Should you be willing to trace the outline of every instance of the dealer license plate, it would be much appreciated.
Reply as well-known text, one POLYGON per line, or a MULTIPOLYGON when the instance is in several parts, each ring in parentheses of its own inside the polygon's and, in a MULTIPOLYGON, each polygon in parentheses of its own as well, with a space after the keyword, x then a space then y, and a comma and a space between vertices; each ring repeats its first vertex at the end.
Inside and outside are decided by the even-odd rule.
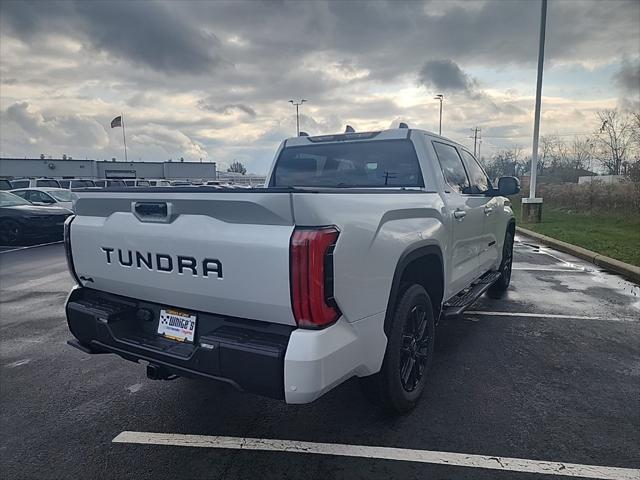
POLYGON ((197 319, 195 314, 185 312, 172 309, 161 309, 160 314, 157 333, 171 339, 184 342, 193 342, 197 319))

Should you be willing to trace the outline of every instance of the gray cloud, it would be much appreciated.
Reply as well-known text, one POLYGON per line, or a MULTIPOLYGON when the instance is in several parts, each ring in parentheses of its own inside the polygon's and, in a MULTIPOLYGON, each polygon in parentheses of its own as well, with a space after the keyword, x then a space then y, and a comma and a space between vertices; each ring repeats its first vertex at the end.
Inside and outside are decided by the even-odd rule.
MULTIPOLYGON (((446 132, 468 132, 469 125, 514 125, 523 132, 530 128, 531 97, 537 50, 539 3, 530 1, 420 2, 383 1, 315 2, 223 1, 216 2, 159 0, 146 2, 104 1, 0 1, 0 24, 2 128, 1 152, 21 156, 59 148, 75 156, 118 156, 122 145, 105 124, 121 111, 127 116, 127 132, 143 159, 171 156, 197 160, 206 151, 213 160, 223 162, 237 158, 264 171, 279 140, 295 131, 295 117, 287 99, 301 96, 310 100, 301 111, 303 128, 312 133, 343 130, 346 122, 358 128, 383 128, 401 119, 418 128, 437 129, 437 104, 415 85, 416 77, 433 89, 449 92, 445 114, 446 132), (68 141, 74 121, 85 134, 68 141)), ((596 69, 638 57, 640 5, 639 1, 559 1, 549 2, 546 71, 577 64, 596 69)), ((624 66, 615 78, 620 90, 632 88, 638 71, 624 66)), ((561 85, 573 103, 586 99, 576 85, 561 85)), ((545 102, 546 116, 552 106, 545 102)))
POLYGON ((475 81, 467 74, 452 60, 447 59, 445 60, 431 60, 426 62, 420 71, 418 78, 420 83, 426 86, 434 87, 436 90, 446 92, 470 92, 474 86, 475 81))
POLYGON ((620 68, 613 77, 616 84, 624 93, 637 95, 640 94, 640 59, 633 62, 626 60, 622 64, 620 68))
POLYGON ((246 114, 250 117, 255 118, 257 115, 256 111, 251 107, 247 105, 241 103, 231 104, 227 104, 219 106, 213 105, 209 103, 206 100, 200 99, 197 104, 200 109, 204 110, 213 111, 211 112, 227 115, 231 114, 234 111, 240 111, 246 114))
POLYGON ((210 71, 216 66, 227 63, 218 53, 220 42, 213 32, 209 32, 190 22, 181 14, 179 4, 171 2, 165 3, 153 1, 139 2, 94 0, 90 1, 60 2, 54 1, 4 2, 2 8, 3 26, 23 40, 43 40, 52 35, 62 33, 80 40, 92 50, 107 52, 117 58, 122 58, 137 64, 165 72, 202 73, 210 71))

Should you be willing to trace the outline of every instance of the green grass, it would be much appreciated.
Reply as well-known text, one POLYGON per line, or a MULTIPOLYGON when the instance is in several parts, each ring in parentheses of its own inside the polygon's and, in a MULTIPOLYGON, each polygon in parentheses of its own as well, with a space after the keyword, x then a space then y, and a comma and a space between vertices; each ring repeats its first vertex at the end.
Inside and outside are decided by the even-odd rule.
POLYGON ((577 213, 571 213, 545 205, 543 209, 543 221, 539 224, 526 224, 521 222, 521 203, 514 198, 513 205, 515 214, 519 225, 523 227, 556 239, 561 240, 640 267, 640 214, 636 213, 625 216, 577 213))

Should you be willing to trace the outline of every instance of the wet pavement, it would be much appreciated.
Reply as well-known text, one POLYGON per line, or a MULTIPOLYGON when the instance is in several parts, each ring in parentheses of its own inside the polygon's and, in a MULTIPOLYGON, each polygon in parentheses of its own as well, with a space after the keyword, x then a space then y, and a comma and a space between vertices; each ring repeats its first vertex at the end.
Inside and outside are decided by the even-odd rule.
MULTIPOLYGON (((223 385, 183 379, 163 383, 146 379, 145 368, 113 356, 88 356, 66 345, 69 338, 63 311, 64 299, 73 282, 67 273, 62 244, 0 253, 0 477, 13 479, 86 478, 173 478, 202 479, 225 478, 386 479, 393 478, 498 479, 561 478, 565 462, 605 468, 593 472, 594 479, 614 472, 607 467, 640 468, 640 287, 571 256, 538 246, 533 239, 517 238, 512 284, 504 299, 481 298, 461 320, 444 322, 438 327, 433 368, 422 401, 410 415, 391 419, 365 401, 354 378, 310 405, 288 406, 278 401, 239 393, 223 385), (302 443, 297 451, 259 451, 243 449, 244 439, 237 449, 111 442, 124 431, 207 435, 215 439, 220 436, 332 444, 338 454, 322 455, 302 443), (441 461, 420 464, 417 452, 407 460, 387 460, 373 450, 354 457, 340 456, 350 450, 344 445, 393 447, 407 451, 462 453, 495 460, 497 470, 469 462, 453 466, 441 461), (542 467, 525 473, 509 468, 508 458, 563 463, 552 475, 542 467)), ((184 446, 184 437, 177 435, 171 441, 184 446)))

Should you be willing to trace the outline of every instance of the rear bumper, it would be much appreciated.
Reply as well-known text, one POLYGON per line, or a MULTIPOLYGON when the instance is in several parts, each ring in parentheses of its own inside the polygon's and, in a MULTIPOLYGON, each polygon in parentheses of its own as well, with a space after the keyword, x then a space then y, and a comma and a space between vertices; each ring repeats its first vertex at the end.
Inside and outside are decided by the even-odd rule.
POLYGON ((162 306, 76 286, 69 295, 66 306, 68 326, 83 350, 93 353, 114 353, 125 359, 136 362, 145 361, 169 374, 181 376, 205 378, 227 382, 239 389, 271 397, 283 399, 284 356, 293 327, 232 318, 198 312, 198 323, 195 344, 176 342, 157 335, 159 312, 162 306))
POLYGON ((375 315, 351 324, 343 318, 329 327, 321 330, 296 329, 290 326, 221 316, 199 312, 194 344, 180 343, 157 336, 159 310, 162 306, 76 286, 67 298, 66 311, 69 328, 78 341, 74 346, 90 353, 114 353, 125 359, 137 362, 144 361, 168 374, 217 380, 229 383, 241 390, 281 399, 292 404, 302 404, 311 402, 350 377, 370 375, 379 371, 386 346, 386 337, 383 331, 384 314, 375 315), (139 310, 151 311, 151 319, 144 319, 139 310))

